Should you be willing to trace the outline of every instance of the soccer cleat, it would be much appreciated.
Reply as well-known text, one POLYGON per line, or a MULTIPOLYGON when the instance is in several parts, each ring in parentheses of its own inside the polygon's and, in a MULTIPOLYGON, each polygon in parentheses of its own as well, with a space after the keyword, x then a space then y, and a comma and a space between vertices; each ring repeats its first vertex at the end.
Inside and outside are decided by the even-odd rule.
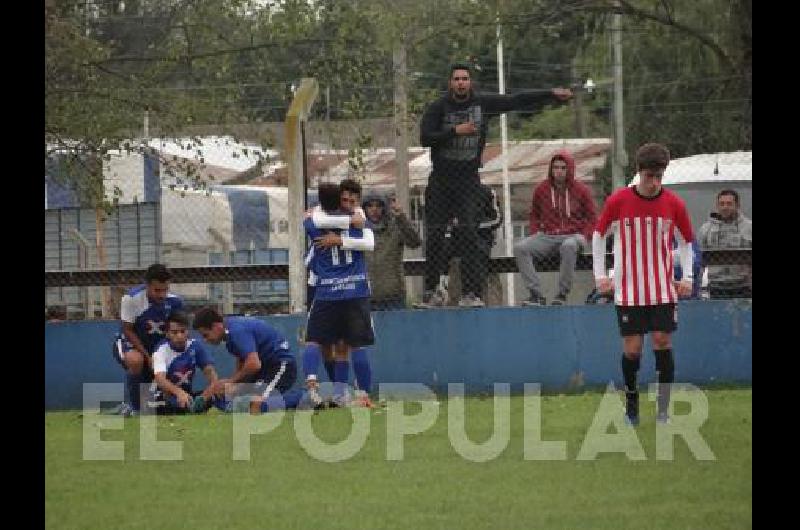
POLYGON ((200 413, 205 412, 206 408, 206 401, 202 395, 198 395, 193 399, 188 408, 191 413, 200 413))
POLYGON ((371 401, 367 393, 362 391, 357 391, 355 397, 351 402, 351 407, 375 408, 375 405, 371 401))
POLYGON ((110 411, 110 414, 116 415, 120 415, 124 417, 132 417, 138 415, 138 411, 134 409, 129 403, 122 402, 114 409, 110 411))
POLYGON ((638 426, 639 424, 639 419, 638 415, 632 416, 626 413, 624 417, 625 424, 627 425, 634 426, 638 426))
POLYGON ((639 395, 638 391, 626 391, 626 407, 625 418, 626 424, 634 426, 639 425, 639 395))
POLYGON ((324 403, 319 393, 319 384, 315 377, 306 379, 306 385, 308 393, 309 398, 310 398, 315 409, 324 403))

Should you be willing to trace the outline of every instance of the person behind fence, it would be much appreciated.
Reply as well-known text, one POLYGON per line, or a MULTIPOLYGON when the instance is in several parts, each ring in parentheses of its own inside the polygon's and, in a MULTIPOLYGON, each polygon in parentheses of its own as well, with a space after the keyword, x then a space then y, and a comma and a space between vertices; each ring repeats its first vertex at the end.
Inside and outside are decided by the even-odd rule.
POLYGON ((245 390, 265 397, 275 394, 285 394, 295 382, 297 373, 296 360, 289 347, 289 343, 279 331, 265 321, 252 317, 230 316, 224 317, 216 310, 210 307, 204 307, 195 314, 193 325, 207 343, 217 345, 224 341, 228 352, 236 358, 236 369, 229 377, 215 381, 211 388, 211 392, 220 399, 234 397, 237 393, 234 383, 250 383, 254 386, 245 390))
POLYGON ((127 416, 139 414, 141 406, 140 385, 153 382, 152 361, 151 357, 156 347, 165 336, 165 323, 171 313, 183 308, 183 299, 168 291, 173 274, 162 264, 153 264, 145 271, 145 283, 132 288, 122 296, 120 314, 122 331, 115 338, 112 348, 113 358, 126 370, 126 384, 130 403, 122 403, 115 412, 127 416))
POLYGON ((421 244, 420 237, 394 198, 390 198, 388 202, 379 194, 370 194, 363 202, 363 208, 372 226, 375 242, 374 251, 365 254, 372 292, 371 305, 373 310, 405 309, 405 279, 403 267, 403 253, 405 248, 418 248, 421 244))
POLYGON ((454 218, 463 229, 461 247, 458 252, 462 258, 463 295, 458 304, 463 307, 477 307, 485 305, 479 295, 485 280, 480 265, 480 237, 478 233, 480 210, 480 182, 478 171, 487 134, 489 118, 504 112, 516 110, 533 111, 549 102, 565 101, 573 95, 570 89, 557 88, 524 92, 514 95, 484 94, 473 91, 470 66, 465 64, 451 65, 447 94, 428 105, 422 117, 420 128, 420 139, 422 147, 430 147, 432 169, 425 192, 425 269, 423 302, 420 307, 431 307, 441 271, 445 269, 446 257, 440 251, 448 222, 454 218))
POLYGON ((656 422, 669 422, 670 392, 675 366, 670 335, 677 329, 677 297, 690 294, 692 287, 692 254, 689 244, 694 238, 690 218, 682 198, 660 185, 670 158, 669 151, 661 144, 649 143, 641 146, 636 152, 636 164, 641 176, 638 185, 619 189, 608 198, 593 233, 593 272, 599 293, 613 292, 623 348, 621 364, 626 396, 625 421, 633 426, 639 423, 639 397, 637 379, 643 345, 643 334, 650 334, 658 377, 656 422), (606 239, 612 232, 614 237, 614 256, 613 279, 609 275, 605 265, 606 239), (674 281, 672 243, 677 240, 684 275, 681 281, 674 281))
MULTIPOLYGON (((701 250, 736 249, 752 249, 752 221, 739 211, 740 207, 740 201, 739 194, 733 189, 724 189, 717 194, 717 211, 710 214, 710 218, 700 228, 698 239, 701 250)), ((708 265, 708 289, 710 298, 752 297, 752 270, 749 264, 708 265)))
POLYGON ((481 211, 478 228, 480 247, 479 245, 480 258, 479 262, 481 269, 480 274, 485 280, 481 290, 487 294, 483 300, 489 304, 489 274, 488 272, 492 249, 496 240, 497 229, 503 224, 503 217, 502 212, 497 195, 491 187, 481 183, 481 199, 483 207, 481 211))
POLYGON ((211 404, 214 397, 212 392, 213 386, 218 379, 213 359, 202 342, 188 337, 189 319, 184 311, 173 311, 166 319, 166 337, 156 349, 153 355, 153 369, 155 382, 164 395, 164 401, 158 412, 168 413, 204 412, 207 408, 206 404, 211 404), (202 392, 194 392, 192 387, 194 376, 198 369, 202 370, 209 383, 202 392))
POLYGON ((518 268, 530 293, 529 299, 521 303, 525 305, 546 305, 535 263, 558 258, 560 262, 558 291, 552 301, 553 306, 565 304, 573 283, 578 254, 588 250, 596 217, 595 205, 589 187, 575 179, 575 162, 568 150, 559 150, 551 159, 546 179, 535 187, 532 195, 530 215, 530 235, 514 244, 514 254, 518 268))

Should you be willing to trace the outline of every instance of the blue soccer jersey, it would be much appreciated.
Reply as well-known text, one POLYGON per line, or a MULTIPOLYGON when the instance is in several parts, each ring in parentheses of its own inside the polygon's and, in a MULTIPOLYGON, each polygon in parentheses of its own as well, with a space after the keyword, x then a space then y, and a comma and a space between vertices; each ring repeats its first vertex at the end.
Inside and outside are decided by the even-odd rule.
POLYGON ((214 364, 212 358, 199 340, 189 339, 183 350, 176 350, 166 339, 160 343, 153 354, 153 369, 155 374, 165 373, 168 380, 188 393, 192 392, 192 380, 197 368, 201 369, 214 364))
POLYGON ((250 317, 225 317, 226 334, 225 341, 227 350, 236 357, 244 361, 249 353, 256 351, 263 366, 279 360, 295 360, 290 350, 288 342, 278 330, 261 320, 250 317))
POLYGON ((314 276, 316 285, 315 300, 340 300, 358 298, 368 298, 370 294, 366 263, 362 249, 371 250, 374 241, 371 229, 367 228, 362 229, 350 228, 345 230, 333 229, 321 229, 316 226, 312 218, 306 218, 303 223, 307 235, 312 240, 329 232, 335 232, 343 238, 343 245, 339 247, 332 247, 324 249, 312 247, 309 251, 310 259, 308 266, 314 276))
POLYGON ((120 315, 122 321, 133 324, 135 332, 149 353, 152 353, 160 341, 165 338, 165 321, 172 311, 183 308, 183 300, 175 294, 168 293, 166 299, 160 303, 153 302, 147 296, 146 285, 142 284, 129 290, 122 298, 120 315))

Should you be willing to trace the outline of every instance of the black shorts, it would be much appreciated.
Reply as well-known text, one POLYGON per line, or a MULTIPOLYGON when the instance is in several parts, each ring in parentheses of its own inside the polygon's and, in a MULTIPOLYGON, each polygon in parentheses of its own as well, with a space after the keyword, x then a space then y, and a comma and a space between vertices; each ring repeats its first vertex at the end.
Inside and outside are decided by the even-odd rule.
MULTIPOLYGON (((112 356, 117 363, 125 370, 127 371, 127 367, 125 363, 126 353, 134 349, 132 344, 121 334, 117 334, 112 345, 112 356)), ((152 381, 152 369, 148 369, 147 365, 145 365, 144 376, 144 382, 148 382, 152 381)), ((149 354, 149 355, 152 360, 152 354, 149 354)))
POLYGON ((654 331, 672 333, 677 329, 677 307, 676 303, 645 306, 624 306, 616 305, 617 317, 621 336, 643 335, 654 331))
POLYGON ((358 298, 342 300, 314 300, 309 313, 306 329, 306 341, 325 345, 334 344, 341 340, 350 346, 357 347, 372 345, 374 341, 374 333, 370 311, 370 302, 368 298, 358 298))

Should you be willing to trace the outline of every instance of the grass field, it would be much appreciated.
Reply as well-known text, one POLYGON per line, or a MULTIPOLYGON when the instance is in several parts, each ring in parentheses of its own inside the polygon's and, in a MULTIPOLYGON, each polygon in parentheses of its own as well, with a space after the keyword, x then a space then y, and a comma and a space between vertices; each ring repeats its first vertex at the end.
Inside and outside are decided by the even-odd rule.
MULTIPOLYGON (((717 459, 699 462, 681 438, 674 439, 674 461, 656 461, 656 433, 653 403, 642 397, 642 423, 636 430, 647 459, 633 462, 620 453, 600 454, 594 461, 575 460, 603 395, 599 392, 542 397, 542 439, 567 442, 567 461, 532 461, 523 459, 523 432, 522 397, 511 398, 511 442, 498 457, 482 464, 463 459, 448 441, 447 401, 442 401, 437 421, 428 431, 405 437, 403 461, 387 461, 387 410, 370 411, 370 434, 362 449, 353 458, 337 463, 320 462, 307 454, 296 439, 290 412, 274 432, 252 436, 250 461, 233 461, 232 416, 224 415, 158 417, 158 440, 182 440, 182 461, 144 461, 139 458, 139 418, 126 419, 124 430, 103 430, 102 440, 124 440, 125 461, 86 461, 82 459, 83 418, 77 411, 46 413, 46 524, 48 528, 168 528, 205 529, 316 528, 321 530, 365 528, 461 529, 494 528, 748 528, 752 526, 752 389, 708 390, 709 416, 700 432, 717 459)), ((475 443, 487 440, 493 429, 493 400, 476 398, 466 399, 467 432, 475 443)), ((345 438, 352 427, 348 410, 333 410, 319 413, 312 419, 316 435, 332 444, 345 438)))

